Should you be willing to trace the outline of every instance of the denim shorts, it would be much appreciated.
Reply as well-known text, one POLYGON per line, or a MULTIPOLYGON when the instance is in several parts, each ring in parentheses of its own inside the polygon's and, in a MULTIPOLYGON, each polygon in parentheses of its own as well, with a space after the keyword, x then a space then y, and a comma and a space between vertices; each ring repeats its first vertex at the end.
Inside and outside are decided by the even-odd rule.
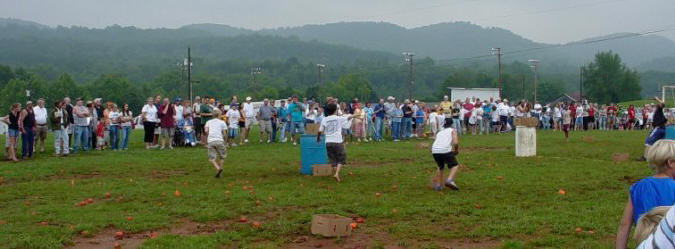
POLYGON ((18 137, 19 135, 19 130, 15 129, 8 129, 9 138, 10 137, 18 137))

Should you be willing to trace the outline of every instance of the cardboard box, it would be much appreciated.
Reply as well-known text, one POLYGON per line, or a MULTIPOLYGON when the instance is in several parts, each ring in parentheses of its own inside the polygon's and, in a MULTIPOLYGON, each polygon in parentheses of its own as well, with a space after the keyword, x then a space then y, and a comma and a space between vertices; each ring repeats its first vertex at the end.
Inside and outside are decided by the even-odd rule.
POLYGON ((318 133, 320 124, 307 124, 305 130, 305 134, 310 135, 317 135, 318 133))
POLYGON ((312 165, 312 175, 315 176, 332 176, 333 174, 333 168, 331 165, 327 164, 314 164, 316 165, 312 165))
POLYGON ((531 118, 515 118, 514 121, 515 126, 535 127, 539 126, 538 125, 538 119, 529 117, 531 118))
POLYGON ((352 219, 338 215, 332 214, 317 214, 312 217, 311 233, 315 235, 321 235, 325 237, 339 237, 349 236, 352 230, 350 226, 352 219))

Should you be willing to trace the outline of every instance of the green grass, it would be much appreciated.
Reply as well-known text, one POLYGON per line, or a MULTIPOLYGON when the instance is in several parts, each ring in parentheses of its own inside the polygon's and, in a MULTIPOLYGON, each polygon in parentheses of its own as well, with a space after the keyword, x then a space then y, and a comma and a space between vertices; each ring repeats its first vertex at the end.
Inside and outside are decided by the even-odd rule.
MULTIPOLYGON (((52 158, 48 152, 21 163, 0 162, 0 175, 4 181, 0 186, 0 248, 62 248, 84 229, 94 234, 111 227, 133 233, 175 226, 182 218, 198 222, 233 221, 244 214, 263 223, 259 230, 235 222, 225 230, 203 235, 163 235, 142 244, 141 248, 213 248, 224 246, 276 248, 290 243, 296 237, 309 234, 311 215, 321 213, 364 216, 366 220, 354 233, 379 235, 385 240, 372 240, 367 246, 379 249, 387 245, 432 248, 458 240, 495 241, 502 248, 605 248, 613 246, 613 238, 626 198, 630 181, 650 175, 645 163, 632 161, 615 164, 610 157, 613 152, 628 152, 633 159, 641 153, 645 132, 573 132, 569 143, 564 143, 560 132, 538 132, 538 157, 519 158, 513 157, 514 135, 461 136, 461 153, 457 159, 464 165, 455 179, 462 191, 434 192, 427 187, 435 165, 427 149, 420 148, 417 144, 428 140, 401 142, 367 143, 347 146, 348 164, 339 185, 329 178, 303 176, 298 173, 299 149, 290 145, 266 145, 254 144, 229 150, 223 179, 213 179, 214 169, 207 163, 205 148, 179 148, 173 151, 147 151, 141 148, 142 132, 134 130, 132 148, 125 152, 92 152, 66 158, 52 158), (74 204, 91 197, 96 201, 84 207, 74 207, 74 204), (573 232, 576 227, 596 231, 592 234, 573 232), (583 135, 593 136, 595 141, 590 143, 581 141, 583 135), (248 185, 254 186, 254 195, 241 188, 248 185), (114 198, 103 199, 105 192, 110 192, 114 198), (566 189, 567 195, 558 195, 558 189, 566 189), (174 190, 180 190, 182 197, 173 196, 174 190), (49 226, 40 226, 41 221, 49 222, 49 226), (126 221, 126 216, 134 216, 133 221, 126 221), (383 193, 379 199, 374 196, 376 192, 383 193)), ((349 242, 349 236, 338 242, 349 242)))

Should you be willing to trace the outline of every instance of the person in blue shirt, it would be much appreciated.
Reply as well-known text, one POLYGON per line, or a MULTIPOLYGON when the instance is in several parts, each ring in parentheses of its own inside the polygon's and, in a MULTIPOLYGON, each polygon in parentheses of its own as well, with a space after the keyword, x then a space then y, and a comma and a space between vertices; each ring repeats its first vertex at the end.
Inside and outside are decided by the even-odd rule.
POLYGON ((365 114, 365 118, 364 122, 366 122, 365 126, 366 128, 366 134, 365 134, 367 142, 374 139, 375 137, 375 131, 373 121, 373 116, 374 112, 370 102, 366 102, 364 109, 363 107, 363 111, 365 114))
POLYGON ((287 142, 286 141, 286 133, 288 133, 289 129, 289 113, 286 105, 286 101, 285 100, 281 100, 280 105, 277 109, 277 118, 279 134, 279 141, 283 143, 287 142))
POLYGON ((379 103, 375 105, 373 109, 374 121, 374 128, 375 130, 374 135, 374 139, 377 141, 382 141, 383 124, 385 116, 384 99, 379 99, 379 103))
POLYGON ((655 173, 653 176, 645 178, 631 185, 628 198, 618 230, 617 228, 616 242, 615 247, 621 249, 626 248, 627 240, 631 225, 635 224, 640 216, 655 207, 660 206, 672 206, 675 202, 675 140, 661 139, 656 142, 647 152, 646 158, 648 163, 655 173))
MULTIPOLYGON (((402 109, 397 107, 394 107, 392 110, 391 132, 393 141, 398 142, 401 135, 401 129, 402 121, 404 114, 402 109)), ((397 102, 396 106, 400 106, 397 102)))
POLYGON ((298 97, 293 95, 292 103, 288 105, 288 110, 290 117, 290 127, 291 141, 295 147, 299 138, 298 134, 304 134, 304 125, 303 121, 304 115, 303 113, 305 108, 302 103, 298 102, 298 97))
POLYGON ((492 131, 491 124, 492 114, 491 116, 492 109, 490 104, 486 101, 485 100, 483 106, 482 104, 483 114, 483 120, 482 118, 484 131, 487 135, 488 134, 492 131))

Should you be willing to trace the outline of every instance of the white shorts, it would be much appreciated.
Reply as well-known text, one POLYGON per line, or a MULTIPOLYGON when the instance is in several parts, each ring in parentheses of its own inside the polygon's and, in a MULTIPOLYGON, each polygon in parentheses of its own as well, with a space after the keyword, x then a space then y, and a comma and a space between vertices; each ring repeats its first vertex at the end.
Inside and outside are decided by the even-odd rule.
POLYGON ((246 117, 245 120, 245 128, 251 128, 249 127, 255 123, 255 118, 253 117, 246 117))

